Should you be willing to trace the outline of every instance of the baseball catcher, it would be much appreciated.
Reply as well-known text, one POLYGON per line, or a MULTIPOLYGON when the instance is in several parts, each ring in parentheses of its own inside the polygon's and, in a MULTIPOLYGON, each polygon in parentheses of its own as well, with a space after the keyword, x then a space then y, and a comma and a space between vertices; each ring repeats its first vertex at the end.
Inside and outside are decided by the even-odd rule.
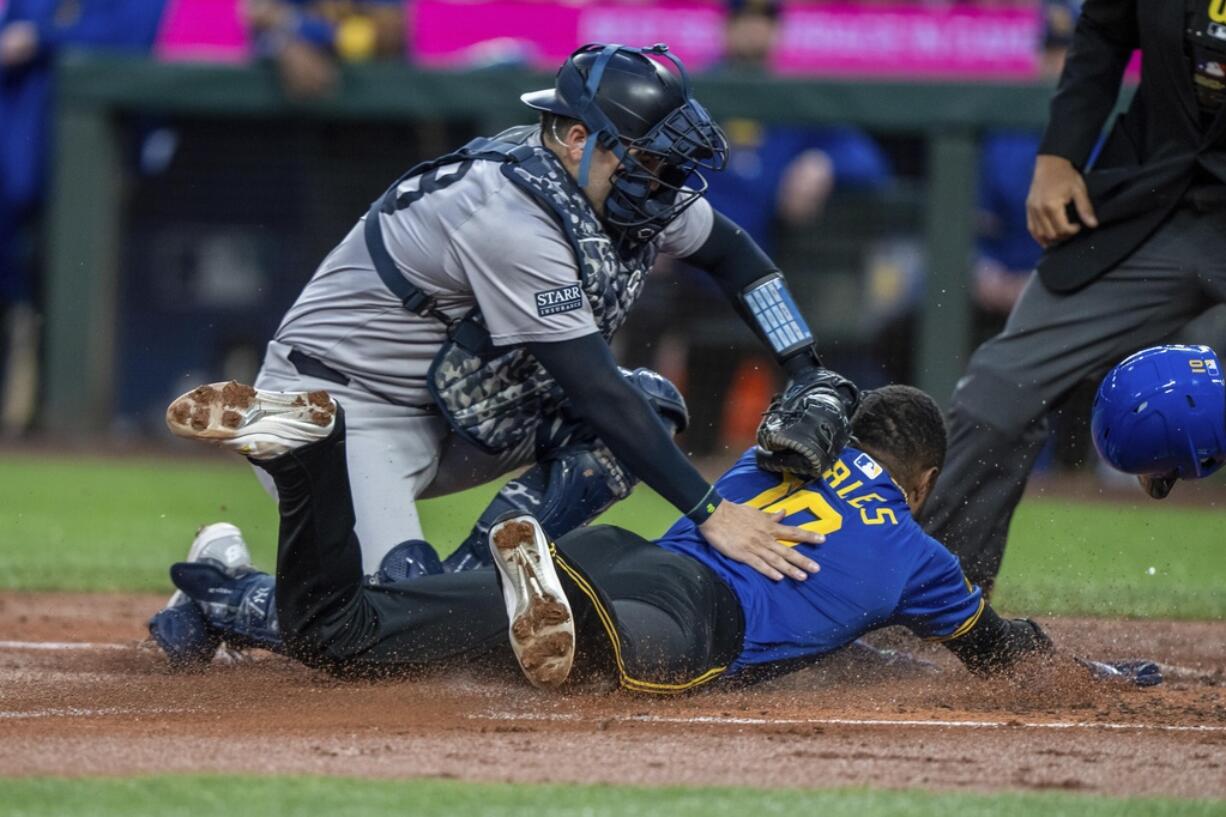
MULTIPOLYGON (((554 539, 585 523, 642 480, 701 528, 712 546, 774 578, 802 578, 817 565, 787 543, 819 543, 819 534, 780 524, 757 509, 727 500, 695 470, 670 437, 684 422, 676 390, 659 376, 621 374, 607 344, 639 298, 657 254, 679 257, 710 274, 791 378, 780 416, 800 407, 824 434, 791 450, 812 468, 828 466, 846 441, 847 421, 859 398, 854 384, 823 368, 812 334, 777 267, 747 235, 703 200, 704 173, 722 170, 728 154, 724 136, 692 94, 684 66, 663 44, 647 48, 594 44, 576 50, 557 72, 555 87, 522 96, 540 122, 481 139, 410 170, 388 188, 320 266, 270 341, 256 388, 286 392, 328 391, 347 406, 347 463, 366 573, 375 573, 393 547, 416 541, 415 573, 468 569, 490 561, 485 545, 492 520, 509 511, 531 512, 554 539), (444 567, 424 539, 414 500, 463 490, 529 464, 530 470, 504 487, 444 567)), ((153 637, 173 651, 178 626, 197 627, 192 606, 151 621, 153 637)), ((258 471, 270 492, 275 481, 258 471)))

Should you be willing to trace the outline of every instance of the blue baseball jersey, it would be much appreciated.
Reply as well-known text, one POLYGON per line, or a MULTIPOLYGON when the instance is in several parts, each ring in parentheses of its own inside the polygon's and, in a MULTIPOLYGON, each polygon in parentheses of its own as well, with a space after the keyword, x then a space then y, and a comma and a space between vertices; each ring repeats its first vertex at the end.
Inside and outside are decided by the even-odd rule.
POLYGON ((743 608, 745 631, 742 653, 729 668, 729 674, 750 666, 814 657, 836 650, 875 628, 901 623, 922 637, 941 640, 964 634, 978 619, 984 605, 980 590, 966 582, 956 557, 921 529, 912 517, 903 493, 880 464, 867 454, 849 446, 823 477, 807 482, 793 476, 770 473, 757 468, 751 449, 715 484, 726 499, 755 506, 767 512, 784 511, 784 523, 826 534, 825 544, 796 546, 820 565, 820 571, 801 582, 788 578, 775 582, 750 567, 723 556, 708 545, 693 523, 683 517, 656 542, 663 548, 690 556, 708 566, 733 589, 743 608))

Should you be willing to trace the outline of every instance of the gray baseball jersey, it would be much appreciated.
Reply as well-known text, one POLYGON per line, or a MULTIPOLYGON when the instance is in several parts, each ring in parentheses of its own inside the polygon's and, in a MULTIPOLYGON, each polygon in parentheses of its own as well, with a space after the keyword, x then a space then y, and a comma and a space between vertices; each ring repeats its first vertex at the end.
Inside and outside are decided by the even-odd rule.
MULTIPOLYGON (((554 217, 505 177, 495 161, 475 161, 461 179, 434 188, 408 207, 380 216, 386 247, 403 276, 432 297, 444 313, 457 318, 478 303, 495 345, 575 339, 598 331, 594 317, 578 286, 579 274, 574 255, 554 217)), ((446 335, 441 321, 408 312, 377 275, 364 241, 361 221, 325 259, 282 322, 275 339, 322 360, 388 400, 404 405, 429 404, 424 377, 446 335)), ((696 252, 709 237, 714 219, 709 203, 699 199, 654 240, 662 254, 683 258, 696 252)), ((401 183, 400 194, 419 191, 424 178, 431 177, 431 188, 460 171, 457 163, 401 183)), ((540 145, 538 133, 531 142, 540 145)))

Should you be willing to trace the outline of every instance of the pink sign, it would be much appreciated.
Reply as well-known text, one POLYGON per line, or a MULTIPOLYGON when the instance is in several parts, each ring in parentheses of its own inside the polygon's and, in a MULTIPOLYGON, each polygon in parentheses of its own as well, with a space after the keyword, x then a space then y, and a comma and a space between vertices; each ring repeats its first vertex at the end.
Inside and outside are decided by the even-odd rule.
POLYGON ((249 35, 240 18, 239 7, 240 0, 169 0, 165 9, 154 53, 163 60, 182 61, 240 62, 250 57, 249 35))
MULTIPOLYGON (((1035 77, 1042 27, 1038 5, 1011 7, 934 7, 916 4, 860 5, 843 3, 786 6, 773 67, 781 73, 916 78, 1026 79, 1035 77)), ((518 62, 552 70, 579 44, 596 41, 646 45, 663 40, 696 71, 716 64, 722 55, 724 6, 700 0, 666 0, 648 5, 601 0, 580 5, 526 0, 416 0, 410 34, 415 61, 427 66, 452 67, 518 62)))
POLYGON ((722 7, 700 0, 675 0, 632 6, 604 3, 578 5, 526 0, 478 0, 474 2, 449 2, 445 0, 415 0, 409 25, 413 58, 418 64, 434 67, 459 67, 521 61, 537 67, 553 69, 580 44, 598 41, 646 45, 665 40, 688 64, 699 69, 718 60, 722 51, 722 7))
POLYGON ((793 6, 786 9, 774 67, 783 73, 802 74, 945 78, 1034 78, 1038 69, 1038 50, 1042 35, 1042 23, 1038 7, 1012 8, 943 7, 892 5, 859 6, 848 3, 816 6, 793 6))

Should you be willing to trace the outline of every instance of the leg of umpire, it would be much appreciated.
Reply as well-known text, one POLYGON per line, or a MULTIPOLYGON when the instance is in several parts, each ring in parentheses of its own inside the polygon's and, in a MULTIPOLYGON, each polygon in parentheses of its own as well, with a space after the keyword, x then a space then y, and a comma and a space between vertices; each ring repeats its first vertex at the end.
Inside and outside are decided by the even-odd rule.
POLYGON ((972 356, 967 372, 956 388, 949 414, 950 436, 948 458, 933 495, 925 505, 922 521, 927 531, 960 557, 967 578, 988 588, 1001 567, 1010 521, 1046 435, 1045 416, 1083 379, 1103 371, 1133 352, 1164 339, 1209 306, 1196 273, 1204 252, 1200 242, 1206 226, 1192 213, 1182 208, 1127 260, 1081 290, 1054 294, 1033 275, 1002 332, 982 345, 972 356))

